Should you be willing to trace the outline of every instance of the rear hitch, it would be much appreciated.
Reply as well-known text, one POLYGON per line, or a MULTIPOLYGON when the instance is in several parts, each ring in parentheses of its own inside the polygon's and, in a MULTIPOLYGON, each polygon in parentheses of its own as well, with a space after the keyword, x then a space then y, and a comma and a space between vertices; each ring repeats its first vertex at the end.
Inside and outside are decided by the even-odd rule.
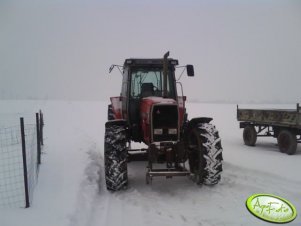
POLYGON ((148 168, 148 170, 146 174, 146 182, 147 184, 151 184, 153 178, 156 177, 161 176, 165 176, 168 180, 168 178, 172 178, 174 176, 188 176, 190 175, 190 171, 189 171, 184 167, 177 167, 179 168, 175 168, 157 169, 152 169, 148 168))

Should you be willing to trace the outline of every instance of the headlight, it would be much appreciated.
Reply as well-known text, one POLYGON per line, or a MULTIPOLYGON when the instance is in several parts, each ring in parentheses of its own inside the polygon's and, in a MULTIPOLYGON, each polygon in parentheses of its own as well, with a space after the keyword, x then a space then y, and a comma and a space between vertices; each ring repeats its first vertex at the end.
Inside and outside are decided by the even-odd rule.
POLYGON ((168 129, 168 134, 177 134, 177 129, 168 129))
POLYGON ((154 134, 157 135, 162 135, 163 133, 163 129, 154 129, 154 134))

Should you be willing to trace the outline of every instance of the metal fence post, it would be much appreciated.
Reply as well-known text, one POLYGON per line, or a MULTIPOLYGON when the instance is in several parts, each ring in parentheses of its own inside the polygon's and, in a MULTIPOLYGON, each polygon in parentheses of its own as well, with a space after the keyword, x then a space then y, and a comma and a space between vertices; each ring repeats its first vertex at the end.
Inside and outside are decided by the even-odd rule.
POLYGON ((40 137, 41 145, 44 145, 43 132, 44 123, 43 114, 41 110, 39 112, 40 126, 40 137))
POLYGON ((41 145, 40 132, 40 128, 39 113, 36 113, 36 124, 37 140, 37 160, 38 164, 41 164, 41 145))
POLYGON ((24 179, 25 197, 25 208, 28 208, 30 206, 29 199, 28 179, 27 169, 26 152, 25 134, 24 125, 24 119, 22 118, 20 118, 21 137, 22 143, 22 147, 23 165, 23 171, 24 179))

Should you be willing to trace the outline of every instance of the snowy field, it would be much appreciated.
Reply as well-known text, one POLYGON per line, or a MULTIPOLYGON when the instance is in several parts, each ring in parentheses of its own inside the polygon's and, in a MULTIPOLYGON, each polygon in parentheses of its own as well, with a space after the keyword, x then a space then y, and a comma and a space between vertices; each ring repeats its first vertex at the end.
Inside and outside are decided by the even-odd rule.
MULTIPOLYGON (((42 109, 44 113, 45 125, 44 152, 37 185, 34 192, 33 206, 27 209, 19 208, 0 208, 0 226, 86 226, 141 225, 172 226, 189 225, 194 226, 225 225, 229 226, 242 225, 247 226, 272 224, 257 219, 249 213, 245 206, 246 198, 255 193, 269 193, 280 196, 289 200, 294 204, 299 214, 295 220, 287 225, 301 225, 301 145, 298 146, 297 154, 290 156, 279 152, 275 138, 259 138, 256 147, 243 146, 242 133, 236 120, 236 106, 229 104, 201 104, 193 103, 187 104, 189 118, 197 116, 209 116, 214 118, 214 123, 219 131, 222 141, 224 160, 224 169, 221 182, 214 187, 198 186, 188 179, 183 177, 170 179, 160 178, 155 178, 152 185, 145 185, 145 179, 146 163, 136 162, 129 164, 129 189, 120 192, 112 193, 106 191, 103 168, 103 149, 104 127, 107 111, 107 102, 32 101, 0 101, 0 122, 6 122, 5 117, 13 114, 17 117, 42 109)), ((289 108, 295 109, 295 105, 281 106, 259 106, 246 105, 242 107, 289 108)))

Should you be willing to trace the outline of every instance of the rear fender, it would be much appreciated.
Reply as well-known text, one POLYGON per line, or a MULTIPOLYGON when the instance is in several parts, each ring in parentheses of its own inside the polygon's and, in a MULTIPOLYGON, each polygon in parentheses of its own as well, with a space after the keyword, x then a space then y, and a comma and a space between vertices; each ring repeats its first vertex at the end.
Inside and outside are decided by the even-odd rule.
POLYGON ((177 100, 179 108, 179 114, 180 124, 182 127, 183 123, 185 123, 187 119, 187 115, 185 106, 186 96, 178 96, 177 100))
POLYGON ((108 121, 105 123, 105 127, 108 128, 116 125, 117 126, 122 126, 127 127, 128 125, 126 120, 120 119, 116 119, 118 120, 112 120, 108 121))
POLYGON ((110 98, 112 107, 112 110, 114 114, 114 118, 117 119, 121 119, 123 118, 122 113, 122 97, 118 96, 120 97, 112 97, 110 98))

